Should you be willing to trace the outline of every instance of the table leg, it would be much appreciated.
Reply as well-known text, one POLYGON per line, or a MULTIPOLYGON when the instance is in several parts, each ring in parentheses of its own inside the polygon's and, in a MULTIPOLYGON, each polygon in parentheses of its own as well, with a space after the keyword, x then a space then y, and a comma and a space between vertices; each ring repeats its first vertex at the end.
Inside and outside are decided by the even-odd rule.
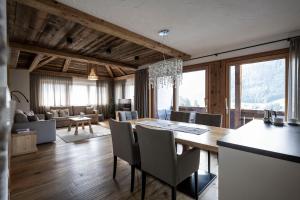
POLYGON ((210 153, 208 150, 207 154, 208 152, 208 173, 212 172, 211 171, 211 162, 210 153))
POLYGON ((93 135, 93 130, 91 125, 91 121, 89 119, 89 125, 90 133, 92 133, 93 135))
POLYGON ((85 129, 84 124, 84 122, 82 122, 82 129, 84 130, 85 129))
POLYGON ((75 135, 78 135, 78 123, 76 122, 75 135))
POLYGON ((68 128, 68 132, 72 131, 71 130, 71 123, 70 121, 68 128))
MULTIPOLYGON (((198 171, 198 178, 197 191, 198 195, 205 191, 206 188, 216 179, 216 175, 211 173, 211 165, 210 152, 208 152, 208 171, 198 171)), ((196 189, 195 186, 194 176, 191 176, 185 180, 177 186, 178 191, 179 191, 193 198, 194 198, 195 190, 196 189)))

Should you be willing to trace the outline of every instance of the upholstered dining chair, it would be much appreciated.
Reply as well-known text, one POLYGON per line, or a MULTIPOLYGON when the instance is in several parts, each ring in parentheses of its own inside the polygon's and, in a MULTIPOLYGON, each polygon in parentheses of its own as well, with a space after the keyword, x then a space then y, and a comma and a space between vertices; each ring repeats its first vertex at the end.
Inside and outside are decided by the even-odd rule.
MULTIPOLYGON (((222 125, 222 115, 220 114, 212 114, 200 113, 196 113, 195 119, 195 123, 209 126, 221 127, 222 125)), ((208 170, 210 173, 210 161, 211 163, 210 155, 210 151, 207 151, 208 166, 208 170)), ((217 161, 218 159, 218 153, 217 155, 217 161)))
POLYGON ((190 113, 188 112, 175 111, 171 111, 170 119, 171 121, 184 122, 189 123, 190 121, 190 113))
POLYGON ((138 112, 136 111, 117 111, 116 114, 119 122, 120 121, 125 121, 138 119, 138 112))
POLYGON ((196 113, 195 119, 195 123, 198 124, 200 124, 210 126, 221 127, 222 123, 222 115, 220 114, 208 114, 200 113, 196 113))
POLYGON ((135 172, 135 168, 139 166, 140 164, 140 159, 139 148, 138 143, 135 142, 135 140, 131 124, 128 122, 119 122, 115 120, 111 119, 110 118, 109 123, 111 131, 114 161, 113 172, 113 177, 114 179, 116 175, 117 163, 117 158, 119 158, 127 162, 131 165, 131 191, 132 193, 134 188, 135 172))
MULTIPOLYGON (((138 141, 140 148, 141 161, 142 181, 142 199, 146 198, 145 197, 146 185, 146 178, 147 174, 152 176, 164 182, 172 188, 172 200, 176 199, 176 186, 194 173, 195 183, 195 188, 198 188, 198 173, 199 163, 200 149, 191 149, 184 152, 183 154, 179 155, 176 154, 175 143, 173 132, 168 130, 154 129, 149 128, 138 125, 137 124, 136 129, 138 137, 138 141)), ((197 189, 195 191, 195 199, 198 199, 197 189)))

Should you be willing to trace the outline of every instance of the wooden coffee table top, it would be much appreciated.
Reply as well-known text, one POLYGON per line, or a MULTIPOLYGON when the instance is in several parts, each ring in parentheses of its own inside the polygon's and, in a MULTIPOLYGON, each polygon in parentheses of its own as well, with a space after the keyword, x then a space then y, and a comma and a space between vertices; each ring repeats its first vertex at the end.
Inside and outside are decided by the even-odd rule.
POLYGON ((73 118, 69 118, 70 120, 75 122, 88 121, 92 119, 88 117, 87 117, 75 117, 73 118))

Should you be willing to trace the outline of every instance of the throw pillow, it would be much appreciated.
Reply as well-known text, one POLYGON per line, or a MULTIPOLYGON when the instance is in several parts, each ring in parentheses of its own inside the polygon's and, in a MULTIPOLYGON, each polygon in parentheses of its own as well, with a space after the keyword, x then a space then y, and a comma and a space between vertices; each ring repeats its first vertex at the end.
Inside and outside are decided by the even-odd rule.
POLYGON ((86 114, 93 114, 93 112, 94 108, 92 107, 86 107, 86 114))
POLYGON ((27 117, 28 121, 38 121, 39 120, 37 116, 35 115, 33 111, 28 111, 30 112, 25 112, 25 113, 27 117))
POLYGON ((39 121, 39 119, 37 115, 29 115, 31 116, 27 116, 28 121, 31 121, 29 122, 34 121, 39 121))
POLYGON ((59 117, 58 110, 50 110, 50 111, 53 115, 54 119, 55 118, 59 117))
POLYGON ((59 112, 59 117, 68 117, 69 115, 69 109, 63 109, 59 110, 58 114, 59 112))
POLYGON ((18 112, 17 110, 15 114, 14 121, 16 123, 21 123, 28 122, 27 116, 22 112, 21 113, 18 109, 18 112))

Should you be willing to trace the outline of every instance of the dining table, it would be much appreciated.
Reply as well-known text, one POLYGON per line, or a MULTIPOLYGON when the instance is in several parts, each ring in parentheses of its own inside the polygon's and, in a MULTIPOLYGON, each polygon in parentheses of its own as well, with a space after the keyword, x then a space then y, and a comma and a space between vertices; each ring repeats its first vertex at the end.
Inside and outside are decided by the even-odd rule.
MULTIPOLYGON (((207 187, 216 179, 217 175, 211 172, 210 153, 218 154, 219 147, 216 142, 230 133, 236 132, 235 130, 226 128, 216 127, 192 123, 179 122, 152 118, 140 118, 138 119, 129 121, 131 124, 134 131, 135 131, 136 125, 140 125, 151 128, 157 128, 162 129, 169 130, 173 131, 175 142, 179 144, 193 148, 197 148, 204 151, 207 151, 208 155, 208 166, 207 170, 203 171, 199 170, 198 174, 198 186, 197 191, 199 195, 204 192, 207 187)), ((194 197, 195 191, 194 181, 194 177, 192 175, 177 186, 177 190, 191 197, 194 197)))

